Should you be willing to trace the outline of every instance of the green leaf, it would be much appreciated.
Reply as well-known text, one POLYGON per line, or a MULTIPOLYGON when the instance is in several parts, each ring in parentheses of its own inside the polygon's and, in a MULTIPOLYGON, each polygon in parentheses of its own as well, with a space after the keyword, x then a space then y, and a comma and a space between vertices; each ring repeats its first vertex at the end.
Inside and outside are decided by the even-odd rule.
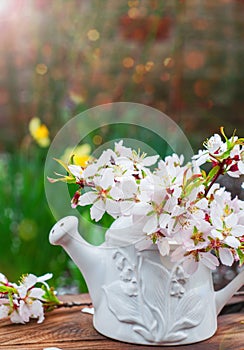
POLYGON ((54 179, 54 178, 47 177, 47 178, 50 183, 63 182, 70 184, 75 183, 76 183, 76 181, 75 177, 69 176, 62 176, 64 177, 54 179))
POLYGON ((201 173, 204 179, 206 179, 207 176, 206 171, 202 170, 201 169, 201 173))
POLYGON ((224 128, 222 125, 220 128, 221 135, 222 134, 226 141, 228 141, 228 139, 225 134, 224 129, 224 128))
POLYGON ((0 293, 17 293, 17 290, 13 287, 2 285, 0 285, 0 293))
POLYGON ((70 175, 70 171, 68 167, 62 160, 55 158, 53 159, 58 162, 70 175))
POLYGON ((230 153, 234 146, 234 143, 232 146, 232 144, 228 146, 228 150, 226 151, 221 155, 217 157, 220 161, 221 160, 226 159, 230 157, 230 153))
POLYGON ((218 172, 220 168, 220 167, 221 166, 217 165, 213 167, 208 174, 208 175, 206 179, 206 184, 211 181, 218 172))
POLYGON ((184 190, 184 195, 186 198, 189 194, 190 196, 190 194, 194 188, 199 187, 200 183, 201 185, 201 180, 197 180, 199 181, 194 181, 193 183, 188 185, 184 190))
POLYGON ((191 193, 194 188, 198 187, 202 184, 203 180, 202 175, 200 174, 195 174, 189 179, 188 179, 183 188, 183 196, 181 197, 186 197, 191 193))
POLYGON ((244 255, 243 251, 239 248, 237 249, 237 253, 239 257, 240 261, 240 265, 243 265, 244 261, 244 255))
POLYGON ((43 297, 47 303, 48 302, 49 302, 53 304, 57 305, 61 303, 61 301, 56 297, 54 289, 52 287, 50 288, 45 285, 43 285, 42 288, 45 292, 45 295, 44 293, 43 297))

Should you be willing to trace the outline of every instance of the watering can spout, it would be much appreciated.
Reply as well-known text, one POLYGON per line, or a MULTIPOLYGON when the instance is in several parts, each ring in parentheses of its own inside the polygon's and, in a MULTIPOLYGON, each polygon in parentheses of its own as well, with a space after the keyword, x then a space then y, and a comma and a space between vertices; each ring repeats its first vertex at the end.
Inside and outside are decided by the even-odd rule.
POLYGON ((219 314, 222 309, 229 300, 234 294, 239 289, 243 286, 244 282, 244 270, 238 274, 229 284, 220 290, 216 292, 215 293, 216 309, 217 315, 219 314))
MULTIPOLYGON (((50 231, 49 238, 50 243, 54 245, 58 245, 62 246, 69 255, 74 262, 78 267, 84 276, 90 293, 98 288, 97 284, 102 281, 92 278, 94 270, 99 266, 103 265, 98 263, 101 259, 101 250, 97 247, 90 244, 84 240, 78 231, 78 221, 77 217, 73 216, 67 216, 57 222, 50 231)), ((103 272, 99 275, 103 276, 103 272)))

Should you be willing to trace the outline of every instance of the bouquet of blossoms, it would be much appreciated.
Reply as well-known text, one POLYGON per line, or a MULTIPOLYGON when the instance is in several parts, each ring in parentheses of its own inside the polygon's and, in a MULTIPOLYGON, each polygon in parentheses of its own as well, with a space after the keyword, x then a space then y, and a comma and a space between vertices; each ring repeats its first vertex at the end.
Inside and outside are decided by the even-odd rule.
MULTIPOLYGON (((191 162, 184 164, 184 156, 173 154, 160 161, 158 156, 148 156, 124 146, 122 141, 115 143, 114 150, 110 149, 104 151, 98 159, 90 158, 85 165, 73 164, 72 159, 68 165, 60 161, 67 171, 67 176, 57 179, 49 179, 53 182, 60 181, 77 184, 78 188, 71 201, 73 207, 90 205, 91 218, 98 222, 106 212, 119 223, 126 216, 134 224, 137 239, 144 243, 144 248, 149 244, 156 243, 162 256, 170 254, 173 261, 184 260, 183 266, 188 273, 193 273, 197 268, 200 261, 213 270, 220 263, 231 266, 235 260, 242 265, 244 261, 244 202, 237 198, 232 199, 231 194, 217 183, 219 176, 226 174, 237 178, 244 173, 244 139, 233 135, 229 140, 221 127, 221 134, 214 134, 211 138, 204 142, 204 150, 199 150, 198 154, 193 156, 191 162), (210 164, 208 172, 200 167, 206 163, 210 164), (175 250, 169 250, 172 242, 177 245, 175 250), (139 225, 140 229, 135 228, 139 225)), ((129 229, 123 241, 131 242, 131 233, 129 229)))

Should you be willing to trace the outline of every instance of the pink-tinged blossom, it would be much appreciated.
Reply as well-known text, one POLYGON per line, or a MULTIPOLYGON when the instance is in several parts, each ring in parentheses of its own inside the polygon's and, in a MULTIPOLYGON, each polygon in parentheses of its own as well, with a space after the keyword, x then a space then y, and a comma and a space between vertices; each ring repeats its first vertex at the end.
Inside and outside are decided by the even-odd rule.
POLYGON ((219 261, 216 256, 215 256, 209 252, 200 251, 196 250, 186 252, 182 247, 178 247, 172 254, 172 261, 178 261, 183 259, 183 267, 186 272, 190 275, 194 273, 198 268, 200 262, 210 269, 213 270, 218 266, 219 266, 219 261))
POLYGON ((169 255, 170 249, 170 242, 168 238, 166 237, 161 237, 157 239, 157 242, 156 242, 160 253, 162 256, 169 255))
MULTIPOLYGON (((15 323, 24 323, 28 322, 32 318, 36 318, 38 323, 43 322, 44 318, 44 311, 43 302, 47 302, 47 298, 44 298, 45 290, 39 287, 35 287, 36 284, 39 283, 45 286, 48 291, 49 287, 46 281, 52 277, 52 274, 48 273, 43 276, 38 277, 32 274, 29 274, 23 277, 21 282, 18 284, 6 282, 6 278, 1 278, 2 290, 6 289, 8 297, 1 299, 5 301, 0 305, 0 319, 5 317, 10 316, 11 321, 15 323), (8 299, 11 294, 11 303, 8 299)), ((52 299, 52 303, 54 302, 52 299)))
POLYGON ((234 261, 234 257, 231 251, 227 248, 221 248, 223 247, 219 248, 219 256, 221 263, 227 266, 231 266, 232 265, 234 261))
POLYGON ((244 230, 243 226, 238 224, 238 216, 232 212, 229 216, 223 217, 224 213, 217 207, 214 207, 211 212, 211 217, 212 223, 214 228, 211 231, 212 236, 219 239, 228 245, 233 248, 238 248, 240 245, 240 241, 238 238, 244 235, 244 230))
POLYGON ((210 223, 209 223, 205 220, 197 220, 197 217, 194 221, 189 221, 189 226, 184 232, 184 239, 182 245, 186 251, 190 250, 194 250, 206 248, 208 245, 208 235, 210 231, 211 227, 210 223))
POLYGON ((238 145, 234 147, 234 148, 231 152, 230 157, 231 161, 227 170, 227 174, 232 177, 238 178, 242 175, 244 174, 244 150, 243 146, 238 145))
POLYGON ((217 155, 223 154, 226 150, 227 149, 226 145, 222 140, 221 136, 218 134, 214 134, 211 138, 204 143, 204 144, 206 148, 210 154, 219 154, 217 155))
POLYGON ((227 145, 222 140, 221 136, 217 134, 214 134, 213 136, 204 143, 206 150, 199 150, 198 154, 193 156, 192 158, 194 162, 197 166, 201 166, 202 165, 208 161, 214 160, 216 156, 221 156, 227 149, 227 145))

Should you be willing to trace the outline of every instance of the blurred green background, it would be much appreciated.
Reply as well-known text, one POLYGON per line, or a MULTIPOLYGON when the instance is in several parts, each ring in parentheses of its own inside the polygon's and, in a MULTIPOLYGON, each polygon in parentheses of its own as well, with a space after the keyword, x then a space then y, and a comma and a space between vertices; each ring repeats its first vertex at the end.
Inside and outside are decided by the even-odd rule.
MULTIPOLYGON (((77 269, 60 248, 51 246, 48 241, 48 233, 55 221, 48 207, 44 191, 43 170, 48 147, 42 147, 39 142, 43 134, 30 135, 29 122, 37 116, 46 126, 43 135, 52 140, 59 129, 73 116, 94 106, 110 102, 123 101, 142 103, 164 112, 176 122, 188 137, 195 151, 202 146, 202 141, 224 125, 228 136, 237 128, 239 137, 244 135, 243 111, 244 103, 244 0, 205 0, 201 1, 187 0, 131 0, 127 1, 97 0, 0 0, 0 211, 0 271, 8 276, 10 280, 15 280, 23 273, 32 272, 38 275, 49 271, 54 273, 53 285, 61 291, 85 291, 86 287, 77 269)), ((107 140, 123 137, 137 137, 157 149, 157 140, 140 130, 103 127, 86 138, 93 150, 107 140)), ((239 194, 236 184, 230 183, 230 187, 235 194, 239 194)), ((168 151, 162 149, 161 156, 168 151)))

